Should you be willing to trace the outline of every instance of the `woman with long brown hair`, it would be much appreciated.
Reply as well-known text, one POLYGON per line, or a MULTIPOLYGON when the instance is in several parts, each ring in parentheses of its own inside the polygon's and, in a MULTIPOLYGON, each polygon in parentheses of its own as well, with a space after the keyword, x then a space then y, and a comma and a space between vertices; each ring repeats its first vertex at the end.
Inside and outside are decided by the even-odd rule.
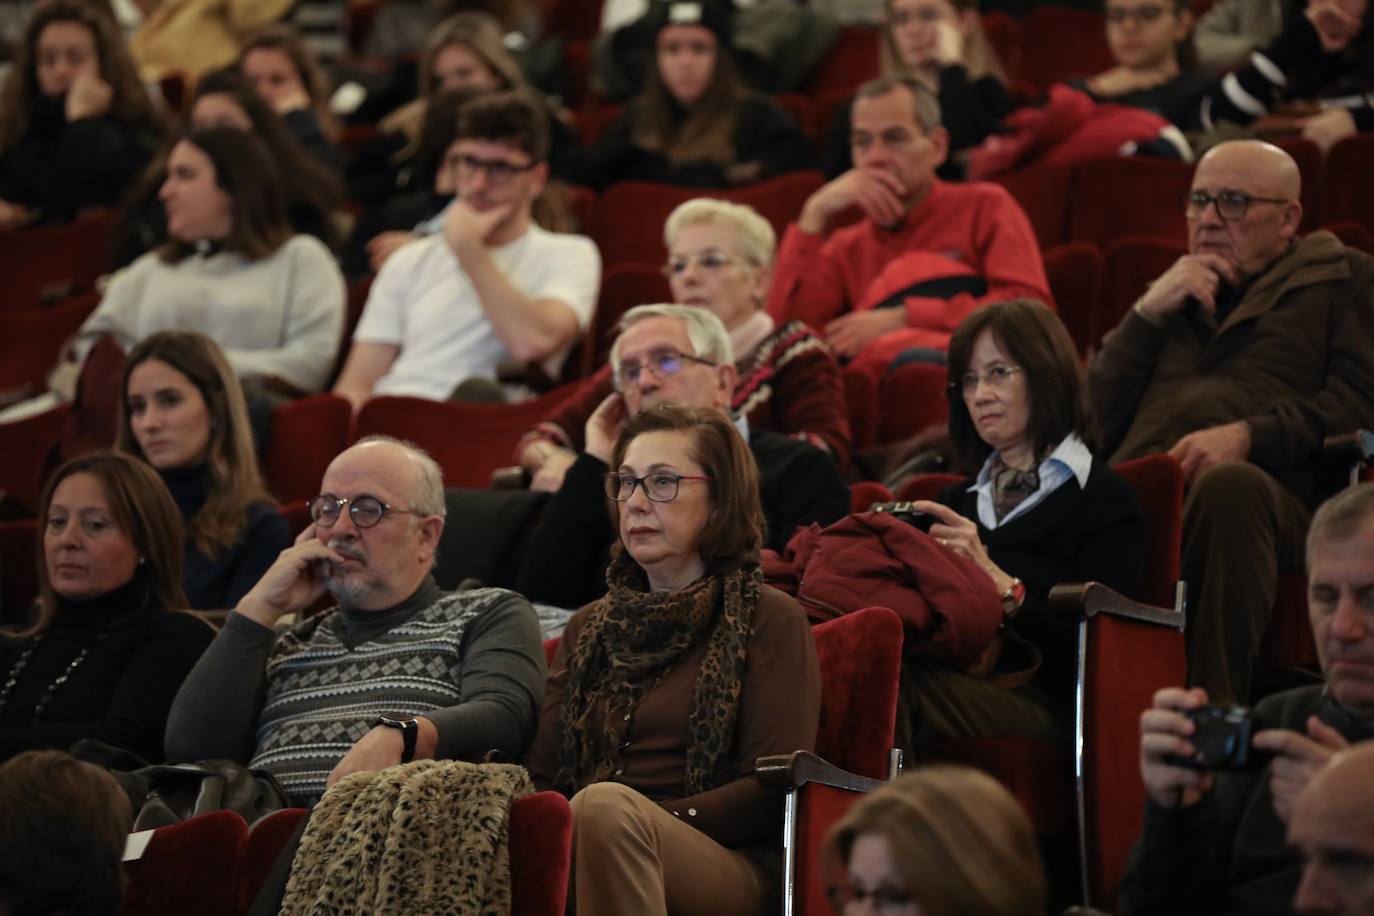
POLYGON ((747 90, 738 74, 731 44, 730 6, 718 0, 655 3, 647 27, 655 35, 653 60, 646 69, 643 91, 631 101, 594 147, 580 152, 569 165, 568 176, 574 182, 600 188, 622 180, 654 181, 701 188, 724 188, 754 182, 788 172, 813 168, 816 164, 812 145, 788 114, 769 98, 747 90))
POLYGON ((271 502, 258 467, 246 404, 240 385, 218 345, 201 333, 167 330, 148 337, 127 355, 123 380, 123 410, 117 433, 116 448, 150 464, 161 476, 176 503, 186 527, 183 586, 191 608, 207 610, 233 608, 291 542, 288 524, 271 502))
POLYGON ((210 626, 183 612, 181 523, 170 495, 153 469, 128 455, 100 451, 69 462, 55 472, 44 492, 39 508, 40 606, 37 623, 16 635, 0 634, 0 761, 26 749, 65 748, 83 738, 92 738, 133 751, 149 760, 161 760, 163 733, 168 711, 180 684, 214 635, 210 626))
POLYGON ((162 126, 153 104, 139 80, 116 24, 89 4, 75 0, 55 0, 34 10, 0 96, 0 229, 38 222, 67 222, 84 208, 114 204, 154 156, 162 126))
POLYGON ((294 138, 322 162, 336 169, 342 170, 343 156, 332 143, 338 134, 338 125, 330 109, 331 88, 322 70, 309 51, 299 33, 289 25, 276 24, 258 33, 246 43, 238 62, 238 70, 245 82, 275 111, 294 138))

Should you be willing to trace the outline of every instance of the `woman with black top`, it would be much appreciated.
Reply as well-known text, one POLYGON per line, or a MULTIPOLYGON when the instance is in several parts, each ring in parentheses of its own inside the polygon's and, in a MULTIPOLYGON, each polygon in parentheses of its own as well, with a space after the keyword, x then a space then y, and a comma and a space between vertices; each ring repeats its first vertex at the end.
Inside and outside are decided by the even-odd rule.
POLYGON ((117 433, 117 448, 147 462, 156 469, 173 496, 185 524, 184 589, 191 608, 207 610, 233 608, 292 541, 287 523, 268 498, 258 467, 242 389, 219 347, 209 338, 196 332, 164 331, 146 338, 130 352, 124 367, 124 414, 117 433))
POLYGON ((1088 426, 1075 347, 1059 318, 1041 303, 1028 299, 985 305, 965 319, 950 340, 948 370, 951 438, 960 457, 970 466, 982 464, 977 476, 944 489, 937 501, 918 501, 915 507, 936 517, 929 535, 982 567, 1001 596, 1012 632, 1032 644, 1044 660, 1031 685, 1011 690, 963 673, 908 665, 904 675, 913 741, 993 735, 1056 738, 1065 721, 1074 679, 1077 640, 1074 622, 1048 608, 1049 589, 1061 582, 1096 581, 1134 597, 1143 577, 1147 537, 1142 510, 1128 483, 1093 455, 1085 438, 1088 426))
POLYGON ((153 104, 141 83, 115 23, 88 4, 71 0, 57 0, 40 6, 32 16, 0 94, 0 230, 33 223, 58 223, 72 220, 83 208, 113 205, 153 158, 162 128, 153 104))
POLYGON ((66 748, 81 739, 97 739, 154 761, 163 759, 162 741, 168 709, 182 681, 214 635, 210 625, 178 610, 187 606, 181 586, 181 527, 175 505, 154 470, 125 454, 99 452, 69 462, 54 473, 40 504, 40 609, 37 624, 17 635, 0 634, 0 761, 29 748, 66 748))
POLYGON ((644 90, 631 101, 594 147, 580 151, 570 162, 567 176, 574 182, 600 188, 625 180, 653 181, 697 188, 725 188, 763 180, 780 174, 817 167, 812 145, 789 115, 769 98, 746 90, 738 76, 730 41, 730 9, 718 0, 655 3, 648 28, 655 36, 655 53, 646 71, 644 90))
POLYGON ((260 32, 247 43, 239 58, 238 70, 245 82, 269 105, 299 144, 319 161, 341 172, 345 164, 342 152, 332 144, 338 133, 338 127, 330 108, 330 87, 318 64, 311 55, 299 33, 288 25, 274 25, 260 32))
MULTIPOLYGON (((1013 107, 998 57, 983 33, 977 0, 888 0, 884 19, 883 70, 886 75, 912 77, 938 97, 942 124, 949 133, 950 160, 940 170, 941 177, 954 179, 963 175, 956 154, 980 143, 997 128, 1013 107)), ((852 101, 837 114, 825 138, 824 171, 832 178, 852 168, 850 146, 852 101)))

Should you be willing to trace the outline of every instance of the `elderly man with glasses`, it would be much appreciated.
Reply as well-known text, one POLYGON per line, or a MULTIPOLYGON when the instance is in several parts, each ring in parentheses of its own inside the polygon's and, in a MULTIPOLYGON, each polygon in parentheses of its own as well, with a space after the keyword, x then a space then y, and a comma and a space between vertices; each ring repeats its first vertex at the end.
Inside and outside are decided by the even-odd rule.
POLYGON ((1102 450, 1115 462, 1166 451, 1182 464, 1187 484, 1181 571, 1189 586, 1188 679, 1218 702, 1245 702, 1251 695, 1254 664, 1275 603, 1279 571, 1302 569, 1303 536, 1319 493, 1314 465, 1324 439, 1374 422, 1374 258, 1349 248, 1324 230, 1299 239, 1301 179, 1295 162, 1283 150, 1255 140, 1219 144, 1199 161, 1185 207, 1190 251, 1150 285, 1096 354, 1088 374, 1090 403, 1102 429, 1102 450))
POLYGON ((273 773, 295 804, 311 805, 341 777, 425 758, 470 758, 494 749, 517 759, 533 734, 546 671, 539 622, 529 602, 509 591, 489 588, 442 593, 431 576, 435 550, 444 527, 445 505, 441 473, 434 461, 410 444, 371 436, 340 454, 325 471, 321 494, 310 505, 313 521, 228 616, 221 631, 183 684, 169 716, 165 745, 170 760, 229 758, 273 773), (328 592, 338 607, 284 626, 281 618, 303 613, 328 592))
MULTIPOLYGON (((516 588, 533 600, 563 607, 576 607, 604 595, 610 546, 617 538, 607 511, 607 500, 616 498, 605 481, 612 448, 627 419, 644 408, 666 402, 730 411, 738 377, 729 336, 720 318, 704 308, 679 305, 644 305, 631 309, 621 318, 619 335, 610 352, 614 389, 585 423, 583 447, 566 471, 561 487, 549 499, 524 555, 516 588)), ((802 441, 753 427, 743 415, 735 418, 759 468, 761 497, 766 521, 766 546, 781 550, 797 527, 816 522, 826 526, 847 514, 849 491, 830 455, 802 441)))

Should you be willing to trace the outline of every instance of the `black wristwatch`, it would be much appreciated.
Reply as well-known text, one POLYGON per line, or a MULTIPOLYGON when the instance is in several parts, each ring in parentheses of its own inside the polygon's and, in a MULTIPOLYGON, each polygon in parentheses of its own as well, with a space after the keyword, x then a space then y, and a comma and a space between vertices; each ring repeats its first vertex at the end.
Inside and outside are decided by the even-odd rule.
POLYGON ((401 730, 404 744, 401 760, 402 764, 411 762, 414 758, 416 748, 418 732, 418 719, 414 717, 403 718, 381 715, 373 726, 384 726, 401 730))

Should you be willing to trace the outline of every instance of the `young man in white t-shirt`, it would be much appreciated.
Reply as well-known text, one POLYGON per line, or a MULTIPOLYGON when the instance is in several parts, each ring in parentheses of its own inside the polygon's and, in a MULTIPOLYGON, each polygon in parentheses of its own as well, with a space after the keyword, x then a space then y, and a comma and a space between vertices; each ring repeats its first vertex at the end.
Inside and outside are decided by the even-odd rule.
POLYGON ((532 222, 532 205, 547 183, 547 117, 534 100, 519 92, 501 92, 475 98, 461 109, 455 138, 444 159, 458 192, 443 217, 443 233, 406 245, 389 258, 375 280, 335 392, 349 399, 357 409, 372 396, 401 395, 447 400, 457 385, 471 378, 495 379, 501 363, 539 363, 553 375, 593 316, 600 282, 600 255, 587 237, 547 232, 532 222))

